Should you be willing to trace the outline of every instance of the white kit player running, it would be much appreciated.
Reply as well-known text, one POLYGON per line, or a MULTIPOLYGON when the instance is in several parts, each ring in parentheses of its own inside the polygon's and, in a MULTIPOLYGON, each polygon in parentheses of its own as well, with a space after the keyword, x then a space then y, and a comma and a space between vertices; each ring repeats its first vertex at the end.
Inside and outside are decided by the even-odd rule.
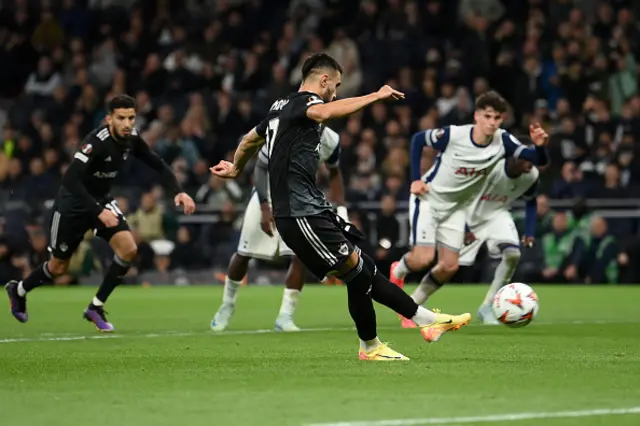
MULTIPOLYGON (((412 250, 391 266, 390 280, 403 287, 405 275, 425 269, 435 260, 437 251, 437 264, 422 280, 432 287, 439 287, 453 276, 458 268, 459 251, 464 246, 466 209, 485 184, 487 177, 503 157, 517 157, 537 164, 538 148, 546 144, 546 134, 539 126, 531 129, 536 148, 524 146, 508 132, 500 128, 507 105, 505 100, 495 92, 489 92, 477 97, 475 108, 475 125, 453 126, 420 132, 413 136, 411 145, 412 193, 416 196, 411 206, 411 222, 412 250), (423 178, 419 180, 419 166, 424 146, 433 148, 439 153, 433 165, 423 178)), ((403 320, 403 326, 414 327, 408 322, 403 320)))
MULTIPOLYGON (((285 280, 285 289, 279 313, 275 323, 275 330, 291 332, 300 330, 292 320, 304 282, 306 270, 304 266, 284 242, 273 224, 273 218, 271 208, 271 198, 269 194, 267 170, 269 160, 268 156, 267 145, 262 145, 254 171, 254 191, 245 211, 241 233, 237 251, 230 260, 225 283, 222 303, 211 321, 211 330, 224 332, 235 310, 238 291, 247 272, 250 259, 254 258, 271 261, 283 257, 291 257, 291 262, 285 280)), ((318 149, 319 163, 324 163, 329 170, 331 195, 337 206, 337 215, 348 221, 347 210, 344 206, 344 185, 339 166, 340 151, 339 134, 327 127, 323 127, 318 149)))
MULTIPOLYGON (((489 255, 494 258, 500 258, 501 260, 495 271, 491 285, 478 312, 478 317, 484 324, 499 324, 492 311, 491 302, 499 289, 510 282, 521 257, 520 239, 510 211, 511 204, 518 198, 526 199, 525 224, 523 242, 526 248, 534 244, 537 216, 537 189, 539 178, 539 170, 529 161, 512 157, 501 161, 489 176, 482 190, 467 210, 467 224, 476 239, 461 250, 459 262, 463 267, 473 264, 482 245, 486 243, 489 255)), ((420 294, 428 296, 438 288, 423 288, 420 294)))

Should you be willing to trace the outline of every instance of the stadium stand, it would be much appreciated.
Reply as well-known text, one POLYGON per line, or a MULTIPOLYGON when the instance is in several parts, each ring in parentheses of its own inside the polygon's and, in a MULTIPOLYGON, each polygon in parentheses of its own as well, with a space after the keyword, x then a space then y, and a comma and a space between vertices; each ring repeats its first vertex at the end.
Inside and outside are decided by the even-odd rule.
MULTIPOLYGON (((5 0, 0 13, 0 216, 0 283, 22 275, 45 257, 48 211, 60 178, 83 135, 104 120, 104 101, 115 94, 130 93, 138 100, 137 126, 148 143, 174 170, 198 203, 198 215, 183 217, 165 204, 162 190, 154 186, 155 175, 143 165, 131 160, 116 192, 140 243, 140 256, 129 282, 146 281, 137 274, 156 273, 156 281, 188 282, 185 271, 181 279, 169 278, 169 272, 200 270, 225 265, 236 244, 243 206, 251 192, 251 172, 231 183, 210 176, 208 166, 229 157, 242 134, 255 125, 273 99, 298 87, 302 61, 311 53, 325 51, 336 57, 345 69, 340 96, 356 95, 389 83, 408 94, 404 103, 389 105, 380 104, 333 126, 340 133, 351 217, 371 237, 368 249, 384 268, 404 251, 407 242, 408 142, 412 133, 420 129, 471 122, 474 97, 492 87, 511 103, 506 125, 513 134, 526 134, 529 123, 539 121, 551 135, 552 168, 545 173, 539 204, 538 245, 527 254, 518 274, 522 279, 555 282, 640 282, 640 182, 638 64, 640 53, 640 2, 619 0, 504 0, 352 0, 186 0, 182 3, 163 0, 73 0, 51 1, 5 0)), ((89 236, 76 255, 69 275, 58 279, 58 285, 83 282, 109 258, 105 247, 89 236)), ((480 262, 464 280, 486 280, 490 263, 480 262)))

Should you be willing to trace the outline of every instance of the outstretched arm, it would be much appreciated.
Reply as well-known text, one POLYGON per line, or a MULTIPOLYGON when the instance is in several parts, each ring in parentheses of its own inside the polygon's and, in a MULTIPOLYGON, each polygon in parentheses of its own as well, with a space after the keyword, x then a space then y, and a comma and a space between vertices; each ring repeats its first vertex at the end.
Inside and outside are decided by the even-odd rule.
POLYGON ((147 165, 160 173, 163 186, 171 192, 176 206, 183 205, 185 214, 192 214, 195 210, 195 203, 191 197, 183 191, 175 175, 169 165, 162 160, 156 153, 152 151, 147 143, 139 137, 134 140, 134 155, 147 165))
POLYGON ((261 124, 244 135, 234 154, 234 159, 233 163, 226 161, 222 161, 217 165, 210 168, 211 172, 222 178, 234 179, 241 173, 248 162, 258 151, 262 147, 265 142, 264 138, 259 132, 257 127, 263 126, 262 122, 261 124))
POLYGON ((344 117, 354 113, 377 101, 391 98, 394 99, 403 99, 405 95, 385 84, 379 91, 364 96, 348 98, 332 102, 326 103, 319 99, 311 99, 307 105, 306 116, 312 120, 321 123, 334 119, 344 117))

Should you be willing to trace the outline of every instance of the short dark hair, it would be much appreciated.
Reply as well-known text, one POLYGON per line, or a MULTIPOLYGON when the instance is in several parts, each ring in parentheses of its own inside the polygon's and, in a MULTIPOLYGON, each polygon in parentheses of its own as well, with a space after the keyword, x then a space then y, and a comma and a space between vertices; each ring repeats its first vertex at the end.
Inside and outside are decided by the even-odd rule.
POLYGON ((499 113, 507 113, 507 104, 506 100, 495 91, 490 91, 481 95, 476 99, 475 106, 475 110, 483 110, 490 107, 499 113))
POLYGON ((136 102, 134 98, 128 95, 116 95, 107 102, 107 110, 110 115, 117 109, 130 108, 136 109, 136 102))
POLYGON ((321 69, 328 68, 336 71, 342 74, 343 70, 339 63, 335 59, 329 55, 325 53, 318 53, 312 55, 306 59, 302 67, 302 77, 303 81, 312 73, 317 71, 321 69))

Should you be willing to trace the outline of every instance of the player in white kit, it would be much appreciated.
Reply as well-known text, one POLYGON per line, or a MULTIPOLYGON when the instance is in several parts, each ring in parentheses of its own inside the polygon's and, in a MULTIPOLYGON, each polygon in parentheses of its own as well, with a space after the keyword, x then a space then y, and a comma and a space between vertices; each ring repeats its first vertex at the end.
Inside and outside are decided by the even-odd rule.
MULTIPOLYGON (((482 245, 486 243, 490 256, 501 259, 488 292, 478 311, 478 317, 484 324, 499 324, 491 309, 491 301, 499 289, 510 281, 521 257, 521 241, 510 211, 511 204, 517 199, 522 198, 526 200, 524 235, 522 241, 525 247, 533 246, 537 217, 537 188, 539 180, 539 170, 529 161, 520 159, 517 155, 500 161, 488 177, 481 191, 467 209, 467 226, 476 239, 461 250, 459 264, 465 266, 473 264, 482 245)), ((412 296, 416 303, 423 304, 439 287, 423 279, 412 296)))
MULTIPOLYGON (((265 144, 259 153, 254 172, 254 191, 246 209, 237 251, 230 260, 226 277, 222 303, 211 322, 211 330, 222 331, 226 329, 235 309, 238 291, 247 272, 250 259, 274 260, 281 257, 291 257, 291 261, 285 280, 285 288, 280 311, 275 323, 276 331, 300 331, 292 319, 304 281, 306 269, 293 252, 284 242, 273 224, 267 174, 268 156, 267 146, 265 144)), ((347 212, 344 206, 344 185, 339 166, 340 151, 339 134, 327 127, 323 127, 319 148, 319 161, 325 164, 329 170, 331 195, 337 205, 337 215, 348 221, 347 212)))
MULTIPOLYGON (((437 247, 437 264, 424 279, 432 286, 440 287, 457 272, 459 252, 464 243, 466 208, 480 191, 488 176, 502 158, 516 156, 536 164, 540 148, 546 143, 546 134, 538 124, 530 129, 536 147, 526 147, 508 132, 499 128, 507 108, 506 101, 495 92, 489 92, 477 97, 474 116, 475 124, 423 131, 413 136, 411 147, 412 175, 414 180, 411 190, 414 195, 410 215, 412 222, 411 232, 413 249, 398 262, 393 264, 390 273, 391 281, 402 287, 405 276, 412 271, 419 271, 429 266, 435 260, 437 247), (424 146, 432 147, 439 153, 432 167, 422 179, 415 179, 424 146)), ((414 326, 403 320, 403 326, 414 326)))

